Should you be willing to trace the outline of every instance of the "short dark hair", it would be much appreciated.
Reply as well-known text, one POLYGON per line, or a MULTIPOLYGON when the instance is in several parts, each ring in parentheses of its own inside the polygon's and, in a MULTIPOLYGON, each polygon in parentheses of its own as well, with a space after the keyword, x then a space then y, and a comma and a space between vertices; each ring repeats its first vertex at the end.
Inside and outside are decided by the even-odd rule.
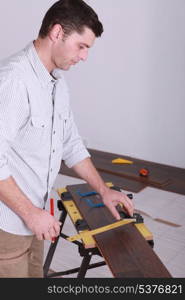
POLYGON ((86 3, 82 0, 59 0, 51 6, 45 15, 39 32, 39 37, 43 38, 47 36, 52 27, 56 24, 60 24, 63 28, 65 35, 68 35, 74 31, 81 33, 84 31, 84 27, 87 27, 92 30, 96 37, 100 37, 103 31, 103 26, 94 10, 86 3))

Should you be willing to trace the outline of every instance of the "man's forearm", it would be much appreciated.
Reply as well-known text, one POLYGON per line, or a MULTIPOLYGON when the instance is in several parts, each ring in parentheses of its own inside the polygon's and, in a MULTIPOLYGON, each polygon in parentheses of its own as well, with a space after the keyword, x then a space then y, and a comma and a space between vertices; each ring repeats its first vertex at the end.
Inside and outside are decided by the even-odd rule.
POLYGON ((108 189, 105 183, 97 171, 92 162, 90 158, 87 158, 82 161, 74 166, 73 169, 77 174, 95 189, 102 197, 107 190, 108 189))
POLYGON ((44 240, 42 239, 52 240, 52 238, 59 235, 61 223, 56 219, 47 211, 39 208, 33 205, 32 203, 21 190, 13 178, 14 177, 9 177, 8 179, 0 181, 0 200, 4 203, 22 219, 25 223, 28 228, 37 236, 38 240, 44 240))
POLYGON ((10 177, 5 180, 1 180, 0 183, 0 200, 4 203, 18 215, 24 220, 27 219, 27 218, 30 213, 34 208, 34 206, 31 202, 21 190, 13 178, 14 177, 10 177))

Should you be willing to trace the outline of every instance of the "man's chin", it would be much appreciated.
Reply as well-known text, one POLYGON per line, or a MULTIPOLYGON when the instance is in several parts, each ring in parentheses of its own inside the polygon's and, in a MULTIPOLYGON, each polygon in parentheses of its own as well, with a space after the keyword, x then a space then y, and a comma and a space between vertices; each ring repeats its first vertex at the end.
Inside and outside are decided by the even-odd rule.
POLYGON ((67 65, 69 66, 64 66, 60 68, 64 71, 68 71, 69 70, 71 66, 67 65))

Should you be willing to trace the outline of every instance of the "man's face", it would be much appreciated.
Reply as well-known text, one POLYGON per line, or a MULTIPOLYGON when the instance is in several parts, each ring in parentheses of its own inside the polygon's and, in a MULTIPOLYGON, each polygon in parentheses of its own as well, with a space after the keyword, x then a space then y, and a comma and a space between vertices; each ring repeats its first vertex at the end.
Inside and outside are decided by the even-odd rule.
POLYGON ((53 64, 55 68, 59 68, 63 70, 69 70, 69 68, 73 65, 77 63, 81 60, 85 61, 87 58, 88 54, 88 50, 93 44, 95 40, 95 35, 92 30, 86 27, 85 26, 84 32, 80 34, 76 32, 73 32, 69 35, 62 39, 62 38, 57 41, 53 47, 52 56, 52 64, 53 64))

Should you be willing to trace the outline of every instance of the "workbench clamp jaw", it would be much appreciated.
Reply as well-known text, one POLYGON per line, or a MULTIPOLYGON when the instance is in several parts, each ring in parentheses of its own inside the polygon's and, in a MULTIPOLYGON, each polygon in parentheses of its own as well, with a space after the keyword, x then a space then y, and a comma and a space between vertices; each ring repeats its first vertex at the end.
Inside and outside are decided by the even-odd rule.
POLYGON ((89 227, 87 223, 84 219, 79 219, 74 223, 76 224, 74 224, 77 231, 89 230, 89 227))
POLYGON ((135 224, 144 223, 144 218, 138 213, 134 213, 133 216, 133 218, 137 219, 136 220, 135 224))
POLYGON ((60 211, 64 210, 64 206, 61 199, 57 200, 57 207, 59 211, 60 211))
POLYGON ((61 199, 57 200, 57 207, 59 211, 65 210, 64 209, 65 207, 64 206, 62 202, 62 201, 66 200, 70 200, 72 197, 70 193, 66 191, 64 192, 62 192, 61 195, 61 199))

